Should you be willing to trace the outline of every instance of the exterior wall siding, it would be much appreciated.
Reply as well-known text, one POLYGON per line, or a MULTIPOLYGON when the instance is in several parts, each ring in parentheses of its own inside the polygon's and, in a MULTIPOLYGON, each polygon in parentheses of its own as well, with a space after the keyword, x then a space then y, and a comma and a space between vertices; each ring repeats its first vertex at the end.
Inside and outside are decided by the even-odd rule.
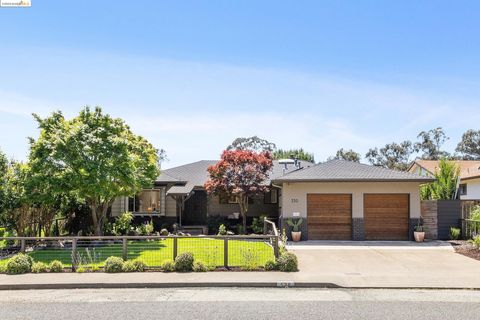
POLYGON ((175 199, 170 196, 166 196, 165 205, 165 215, 168 217, 176 217, 176 203, 175 199))
POLYGON ((114 201, 111 208, 111 216, 114 217, 120 216, 122 213, 126 211, 125 203, 126 199, 126 197, 117 197, 114 201))
POLYGON ((460 199, 463 200, 476 200, 480 199, 480 178, 478 179, 474 179, 461 181, 462 184, 466 184, 467 186, 467 194, 465 195, 460 195, 460 199))
MULTIPOLYGON (((278 217, 278 204, 265 204, 263 195, 261 196, 257 196, 253 198, 253 203, 249 204, 247 215, 249 217, 256 217, 262 215, 266 215, 270 217, 278 217)), ((208 197, 207 208, 207 212, 209 216, 227 216, 239 211, 239 204, 221 204, 220 200, 218 195, 212 195, 208 197)))

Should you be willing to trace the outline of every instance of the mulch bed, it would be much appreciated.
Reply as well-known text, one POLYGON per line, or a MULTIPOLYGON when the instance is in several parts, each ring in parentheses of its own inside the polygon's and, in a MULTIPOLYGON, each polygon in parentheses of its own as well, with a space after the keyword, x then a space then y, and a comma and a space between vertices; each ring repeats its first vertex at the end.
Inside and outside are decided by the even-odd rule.
POLYGON ((450 243, 453 247, 456 253, 458 253, 471 258, 473 259, 480 260, 480 250, 476 248, 471 244, 464 240, 453 240, 448 242, 450 242, 450 243))

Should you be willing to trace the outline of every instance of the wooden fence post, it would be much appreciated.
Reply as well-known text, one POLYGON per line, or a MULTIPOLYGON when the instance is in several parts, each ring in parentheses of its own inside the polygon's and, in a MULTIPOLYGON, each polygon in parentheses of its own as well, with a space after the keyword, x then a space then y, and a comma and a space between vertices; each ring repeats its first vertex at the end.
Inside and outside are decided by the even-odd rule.
POLYGON ((178 243, 177 239, 178 240, 176 236, 173 239, 174 242, 173 247, 173 259, 174 261, 177 256, 178 250, 178 243))
POLYGON ((277 260, 279 256, 279 238, 278 236, 274 236, 273 239, 273 245, 274 255, 277 260))
POLYGON ((122 256, 123 260, 125 260, 126 261, 128 257, 127 244, 127 239, 128 238, 124 237, 122 239, 122 256))
POLYGON ((74 271, 76 270, 76 266, 78 261, 77 260, 77 238, 73 238, 72 241, 71 261, 72 263, 72 271, 74 271))
POLYGON ((224 241, 224 267, 227 268, 228 268, 228 238, 225 238, 224 241))

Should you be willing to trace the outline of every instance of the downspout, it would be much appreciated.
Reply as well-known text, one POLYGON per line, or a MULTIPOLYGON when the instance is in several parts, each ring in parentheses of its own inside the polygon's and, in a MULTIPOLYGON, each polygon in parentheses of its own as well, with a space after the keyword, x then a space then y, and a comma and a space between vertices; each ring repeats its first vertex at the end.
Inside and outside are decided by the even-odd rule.
MULTIPOLYGON (((282 223, 283 215, 283 205, 282 205, 279 216, 279 229, 281 234, 281 230, 283 230, 283 221, 282 223)), ((282 201, 283 199, 283 194, 282 189, 283 191, 283 186, 274 184, 275 183, 271 183, 271 186, 278 188, 282 193, 282 201)))

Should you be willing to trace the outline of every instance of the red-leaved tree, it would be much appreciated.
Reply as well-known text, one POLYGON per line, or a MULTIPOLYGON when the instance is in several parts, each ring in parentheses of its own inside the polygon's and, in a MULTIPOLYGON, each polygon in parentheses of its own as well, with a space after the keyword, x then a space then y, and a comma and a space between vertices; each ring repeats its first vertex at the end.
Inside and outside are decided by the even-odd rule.
POLYGON ((273 166, 271 153, 267 152, 258 153, 250 150, 227 150, 222 153, 221 160, 216 164, 207 168, 211 178, 205 183, 205 187, 208 193, 220 194, 224 194, 235 197, 238 203, 243 222, 243 228, 246 232, 246 217, 248 209, 248 197, 268 191, 268 186, 267 182, 269 172, 273 166))

